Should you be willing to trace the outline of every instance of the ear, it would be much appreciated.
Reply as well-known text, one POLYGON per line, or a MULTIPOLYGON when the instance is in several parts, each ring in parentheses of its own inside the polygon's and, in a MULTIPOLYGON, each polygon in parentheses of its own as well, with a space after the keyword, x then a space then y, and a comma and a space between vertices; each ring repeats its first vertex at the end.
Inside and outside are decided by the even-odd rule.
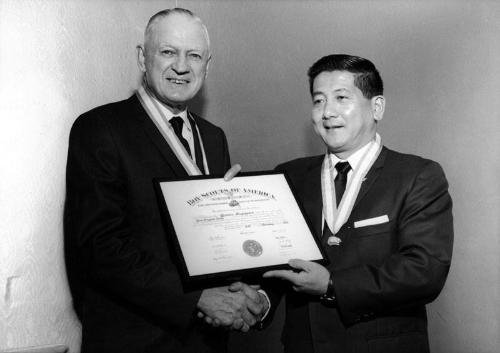
POLYGON ((146 72, 145 57, 145 50, 143 45, 137 45, 136 50, 137 48, 137 63, 141 71, 144 73, 146 72))
POLYGON ((385 97, 380 95, 381 96, 376 96, 371 99, 372 108, 374 120, 378 121, 382 120, 385 109, 385 97))
POLYGON ((209 53, 209 54, 206 65, 205 72, 205 79, 207 79, 209 70, 209 68, 212 57, 211 53, 209 53))

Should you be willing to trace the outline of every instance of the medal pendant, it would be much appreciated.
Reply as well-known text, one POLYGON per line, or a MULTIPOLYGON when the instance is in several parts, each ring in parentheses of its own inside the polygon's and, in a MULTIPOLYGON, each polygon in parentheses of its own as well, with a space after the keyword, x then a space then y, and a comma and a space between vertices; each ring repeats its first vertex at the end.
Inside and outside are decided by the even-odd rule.
POLYGON ((333 236, 330 236, 327 241, 327 244, 330 246, 339 246, 341 242, 341 239, 337 237, 333 236))

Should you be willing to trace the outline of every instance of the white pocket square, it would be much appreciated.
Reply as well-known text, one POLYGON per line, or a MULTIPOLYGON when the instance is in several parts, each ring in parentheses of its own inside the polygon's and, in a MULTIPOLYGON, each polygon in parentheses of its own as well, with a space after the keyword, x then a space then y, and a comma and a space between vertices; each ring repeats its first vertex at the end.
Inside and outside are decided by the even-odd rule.
POLYGON ((383 216, 376 217, 358 221, 354 222, 354 228, 366 227, 367 226, 380 224, 389 222, 389 219, 387 215, 383 215, 383 216))

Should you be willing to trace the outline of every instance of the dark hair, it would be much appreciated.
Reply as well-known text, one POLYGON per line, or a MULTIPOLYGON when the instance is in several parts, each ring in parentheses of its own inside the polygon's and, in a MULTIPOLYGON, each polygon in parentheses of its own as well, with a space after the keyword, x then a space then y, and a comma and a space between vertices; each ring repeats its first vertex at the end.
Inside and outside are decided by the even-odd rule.
POLYGON ((360 89, 364 97, 370 99, 375 96, 383 94, 383 82, 379 73, 374 64, 367 59, 355 56, 343 54, 334 54, 325 56, 318 60, 309 68, 308 72, 310 92, 312 96, 313 90, 313 84, 316 77, 321 73, 325 71, 329 72, 336 71, 345 71, 353 73, 355 75, 354 82, 355 86, 360 89))

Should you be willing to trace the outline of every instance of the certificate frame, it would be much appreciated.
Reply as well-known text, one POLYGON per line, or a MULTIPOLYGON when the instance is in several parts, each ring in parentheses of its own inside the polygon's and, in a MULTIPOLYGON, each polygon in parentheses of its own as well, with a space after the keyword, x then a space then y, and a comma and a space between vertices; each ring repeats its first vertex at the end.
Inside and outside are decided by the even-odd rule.
POLYGON ((211 175, 205 176, 189 176, 177 178, 153 178, 153 184, 157 197, 161 215, 169 245, 174 250, 181 279, 185 285, 194 286, 224 285, 239 280, 252 283, 259 280, 263 272, 278 269, 291 269, 287 262, 291 258, 301 258, 325 265, 330 262, 306 215, 286 172, 282 171, 241 172, 229 182, 223 180, 222 176, 211 175), (230 212, 215 210, 216 216, 210 217, 196 215, 197 210, 206 205, 208 210, 218 207, 234 207, 239 210, 242 204, 248 212, 230 212), (209 251, 198 252, 192 235, 217 229, 217 235, 209 236, 210 240, 202 236, 200 245, 209 251), (258 204, 274 204, 278 197, 289 202, 285 205, 279 204, 278 211, 261 211, 258 204), (291 228, 288 213, 293 215, 293 224, 302 232, 291 240, 287 238, 286 229, 291 228), (276 183, 277 196, 259 184, 267 180, 276 183), (234 253, 235 249, 243 250, 241 255, 213 255, 212 251, 227 252, 234 253), (274 236, 265 235, 264 247, 254 238, 270 230, 274 236), (242 247, 226 246, 235 239, 243 240, 242 247), (246 228, 253 228, 256 234, 245 239, 246 228), (310 258, 286 255, 304 251, 310 258), (288 244, 302 241, 307 250, 288 244), (227 221, 232 216, 243 221, 239 222, 227 221), (273 239, 271 248, 276 250, 270 250, 266 243, 273 239), (235 260, 227 260, 228 266, 223 265, 226 256, 235 260), (195 253, 208 257, 199 260, 195 253), (196 192, 205 188, 209 191, 204 193, 196 192), (254 260, 261 257, 267 260, 254 260), (280 229, 280 220, 284 220, 280 229), (258 191, 255 185, 260 185, 258 191), (248 218, 246 213, 252 213, 248 218), (280 218, 283 213, 287 215, 280 218), (268 251, 265 256, 261 254, 268 251))

